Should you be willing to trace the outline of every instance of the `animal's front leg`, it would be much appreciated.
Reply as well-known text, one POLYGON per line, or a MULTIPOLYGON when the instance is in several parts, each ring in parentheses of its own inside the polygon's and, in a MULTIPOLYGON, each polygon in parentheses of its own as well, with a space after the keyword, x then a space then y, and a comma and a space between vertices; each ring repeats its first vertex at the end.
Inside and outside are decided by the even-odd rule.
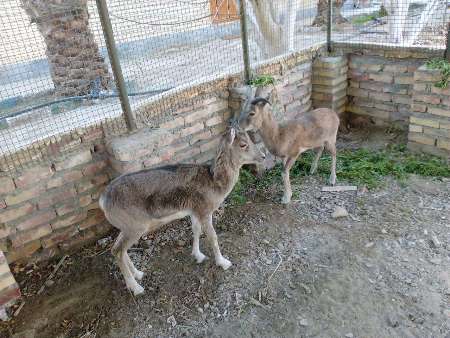
POLYGON ((291 202, 292 192, 290 180, 290 170, 295 162, 296 158, 297 157, 289 157, 291 158, 287 158, 284 162, 284 166, 282 175, 284 186, 284 194, 281 201, 283 204, 287 204, 291 202))
POLYGON ((207 236, 214 253, 215 259, 216 264, 226 270, 230 267, 231 267, 232 263, 227 259, 222 256, 219 246, 216 232, 215 231, 212 222, 212 214, 211 214, 204 217, 203 216, 202 222, 205 227, 207 236))

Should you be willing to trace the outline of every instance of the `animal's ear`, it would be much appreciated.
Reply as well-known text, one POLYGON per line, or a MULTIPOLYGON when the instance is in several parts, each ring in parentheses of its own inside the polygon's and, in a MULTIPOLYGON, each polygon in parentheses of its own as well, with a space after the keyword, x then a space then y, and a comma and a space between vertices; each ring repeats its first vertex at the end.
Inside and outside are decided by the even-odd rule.
POLYGON ((227 135, 227 142, 230 146, 233 143, 236 135, 236 129, 234 127, 230 127, 232 128, 229 128, 227 135))
POLYGON ((255 106, 263 107, 267 104, 271 105, 270 104, 270 102, 265 98, 259 97, 255 97, 251 102, 252 105, 255 106))

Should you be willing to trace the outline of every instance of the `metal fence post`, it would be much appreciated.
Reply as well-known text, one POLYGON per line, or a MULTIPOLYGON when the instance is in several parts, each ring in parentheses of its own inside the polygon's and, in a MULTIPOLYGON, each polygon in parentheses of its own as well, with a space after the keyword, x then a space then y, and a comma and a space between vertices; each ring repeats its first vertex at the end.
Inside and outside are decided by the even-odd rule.
POLYGON ((332 51, 331 42, 332 22, 332 12, 333 0, 328 0, 328 6, 327 25, 327 48, 328 52, 330 52, 332 51))
POLYGON ((444 54, 444 58, 450 62, 450 22, 449 22, 447 27, 447 31, 446 48, 444 54))
POLYGON ((106 2, 105 0, 96 0, 96 3, 98 10, 102 28, 113 72, 119 94, 122 109, 124 113, 127 127, 129 131, 137 130, 137 126, 134 117, 132 113, 127 91, 118 55, 111 23, 106 2))
POLYGON ((249 49, 248 42, 247 25, 245 5, 245 0, 240 0, 239 3, 240 20, 241 34, 241 38, 243 54, 244 68, 244 74, 245 84, 249 84, 251 77, 251 72, 249 56, 249 49))

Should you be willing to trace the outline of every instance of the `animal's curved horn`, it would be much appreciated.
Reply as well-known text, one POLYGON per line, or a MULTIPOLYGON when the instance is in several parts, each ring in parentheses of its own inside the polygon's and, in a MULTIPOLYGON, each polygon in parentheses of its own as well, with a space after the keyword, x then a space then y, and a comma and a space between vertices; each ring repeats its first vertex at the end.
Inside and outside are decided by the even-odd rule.
POLYGON ((257 97, 255 98, 251 101, 252 106, 253 105, 256 105, 260 103, 264 103, 264 105, 267 104, 271 105, 269 101, 266 99, 261 97, 257 97))

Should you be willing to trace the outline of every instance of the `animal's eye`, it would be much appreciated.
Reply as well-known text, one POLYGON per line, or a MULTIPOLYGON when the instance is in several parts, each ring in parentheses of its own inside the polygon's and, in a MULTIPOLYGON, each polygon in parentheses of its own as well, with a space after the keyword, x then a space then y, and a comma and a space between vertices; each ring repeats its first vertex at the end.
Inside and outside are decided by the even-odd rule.
POLYGON ((254 116, 255 115, 255 111, 254 113, 253 111, 249 113, 249 116, 254 116))
POLYGON ((243 149, 247 148, 248 146, 248 144, 244 143, 240 143, 240 147, 243 149))

